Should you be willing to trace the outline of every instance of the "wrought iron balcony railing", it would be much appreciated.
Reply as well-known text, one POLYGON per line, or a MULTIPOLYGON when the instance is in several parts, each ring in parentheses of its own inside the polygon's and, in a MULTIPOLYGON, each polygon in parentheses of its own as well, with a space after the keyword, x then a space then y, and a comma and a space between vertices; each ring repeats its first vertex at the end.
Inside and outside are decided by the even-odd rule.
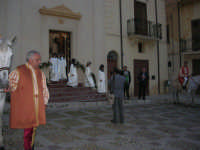
POLYGON ((154 39, 162 39, 162 26, 161 24, 157 24, 151 21, 145 20, 144 20, 133 18, 134 19, 129 19, 127 22, 127 33, 129 37, 132 36, 138 35, 149 38, 154 39))
POLYGON ((194 39, 196 40, 192 39, 194 40, 190 39, 181 39, 180 42, 180 47, 182 52, 195 51, 200 51, 200 39, 194 39))

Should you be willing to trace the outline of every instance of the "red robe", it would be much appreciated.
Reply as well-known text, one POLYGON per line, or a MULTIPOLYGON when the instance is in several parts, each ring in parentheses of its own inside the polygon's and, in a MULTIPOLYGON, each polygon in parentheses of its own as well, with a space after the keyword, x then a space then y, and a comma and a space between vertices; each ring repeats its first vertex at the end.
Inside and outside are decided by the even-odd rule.
POLYGON ((10 122, 10 127, 13 128, 22 128, 20 129, 36 127, 41 124, 46 124, 46 120, 45 109, 44 99, 42 91, 43 91, 42 78, 42 73, 39 69, 37 70, 36 71, 36 75, 38 87, 39 94, 38 95, 34 95, 33 88, 33 78, 31 70, 25 65, 22 65, 17 68, 20 77, 19 80, 17 89, 15 91, 11 92, 11 101, 10 122), (36 103, 36 98, 38 101, 38 103, 36 103))
POLYGON ((185 66, 181 67, 181 69, 179 73, 179 77, 178 78, 181 85, 183 85, 184 80, 184 76, 188 77, 187 76, 189 75, 189 68, 187 67, 183 67, 185 66), (186 72, 184 68, 186 68, 187 71, 186 72), (181 76, 181 74, 182 74, 182 75, 181 76))

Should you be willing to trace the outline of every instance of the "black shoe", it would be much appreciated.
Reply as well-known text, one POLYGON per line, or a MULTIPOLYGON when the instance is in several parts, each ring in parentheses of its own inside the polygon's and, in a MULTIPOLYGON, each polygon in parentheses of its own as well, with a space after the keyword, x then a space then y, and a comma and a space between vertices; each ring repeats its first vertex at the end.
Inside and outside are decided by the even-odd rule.
POLYGON ((110 120, 112 124, 113 123, 115 124, 118 123, 114 120, 110 120))
POLYGON ((120 121, 120 124, 124 124, 124 121, 120 121))
POLYGON ((4 150, 6 149, 2 146, 1 145, 0 150, 4 150))
POLYGON ((34 150, 34 144, 32 147, 32 150, 34 150))

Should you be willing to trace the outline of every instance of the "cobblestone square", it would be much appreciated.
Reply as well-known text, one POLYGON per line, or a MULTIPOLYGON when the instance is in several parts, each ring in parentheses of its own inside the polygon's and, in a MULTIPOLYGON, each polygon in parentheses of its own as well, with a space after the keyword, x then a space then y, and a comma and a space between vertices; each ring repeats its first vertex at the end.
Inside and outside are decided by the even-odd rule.
MULTIPOLYGON (((71 109, 63 107, 64 108, 48 107, 47 110, 47 124, 44 126, 40 126, 37 130, 35 149, 38 150, 200 150, 200 107, 186 107, 181 105, 165 104, 148 104, 144 105, 125 105, 125 124, 113 124, 109 121, 112 119, 112 110, 110 105, 82 108, 71 109)), ((3 131, 5 139, 5 144, 6 150, 23 150, 23 130, 14 130, 9 128, 9 113, 6 111, 3 117, 4 126, 3 131)))

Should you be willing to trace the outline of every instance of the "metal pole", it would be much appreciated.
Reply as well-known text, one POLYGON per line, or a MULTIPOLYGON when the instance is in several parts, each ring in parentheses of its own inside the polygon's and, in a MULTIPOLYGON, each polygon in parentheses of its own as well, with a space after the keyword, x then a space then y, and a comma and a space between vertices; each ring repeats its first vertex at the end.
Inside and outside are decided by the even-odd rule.
POLYGON ((121 0, 119 0, 119 4, 120 16, 120 38, 121 52, 121 68, 123 68, 123 41, 122 28, 122 4, 121 0))
POLYGON ((180 61, 179 64, 180 62, 179 66, 181 67, 182 62, 181 49, 181 30, 180 17, 180 2, 177 3, 178 11, 178 31, 179 45, 179 59, 180 61))
POLYGON ((155 10, 156 24, 156 37, 157 35, 156 39, 157 38, 156 42, 157 46, 157 57, 158 71, 158 94, 160 94, 160 61, 159 50, 159 46, 158 31, 158 19, 157 4, 157 0, 155 0, 155 10))

